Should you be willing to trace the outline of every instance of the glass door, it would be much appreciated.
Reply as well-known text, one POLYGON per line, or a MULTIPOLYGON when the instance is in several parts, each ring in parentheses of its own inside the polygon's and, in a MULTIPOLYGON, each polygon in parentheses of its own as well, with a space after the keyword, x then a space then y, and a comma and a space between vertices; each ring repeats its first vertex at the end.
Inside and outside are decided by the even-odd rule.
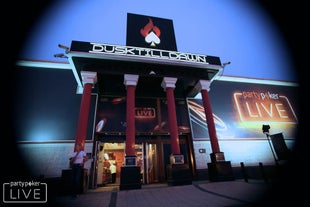
POLYGON ((144 163, 145 165, 144 159, 145 155, 144 154, 144 149, 143 144, 135 144, 136 161, 136 165, 141 168, 140 169, 141 182, 144 183, 145 183, 144 178, 144 163))
POLYGON ((146 184, 158 182, 158 161, 157 150, 157 146, 156 144, 152 144, 145 142, 140 145, 140 148, 136 146, 137 167, 138 165, 140 168, 141 176, 141 180, 143 184, 146 184))
MULTIPOLYGON (((97 177, 97 186, 104 186, 108 184, 119 184, 120 182, 121 166, 125 165, 124 164, 125 152, 125 143, 106 143, 100 142, 98 145, 98 154, 97 177), (111 172, 111 166, 116 165, 116 174, 114 181, 111 172)), ((136 165, 140 167, 141 181, 144 184, 154 183, 158 182, 158 174, 159 170, 158 163, 158 155, 157 144, 144 142, 140 144, 135 144, 136 161, 136 165)))
POLYGON ((147 171, 146 182, 149 183, 153 183, 158 182, 158 166, 157 145, 155 144, 145 143, 146 151, 146 167, 147 171))

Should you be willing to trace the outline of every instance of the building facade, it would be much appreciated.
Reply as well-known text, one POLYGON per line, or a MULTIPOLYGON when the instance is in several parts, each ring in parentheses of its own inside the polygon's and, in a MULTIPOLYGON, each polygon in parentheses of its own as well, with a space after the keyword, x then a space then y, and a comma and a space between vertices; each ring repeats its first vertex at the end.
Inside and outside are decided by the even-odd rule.
POLYGON ((111 166, 116 166, 116 183, 124 187, 128 184, 122 182, 125 178, 124 173, 136 176, 139 183, 146 184, 177 180, 177 174, 187 174, 185 180, 204 179, 233 179, 240 166, 276 165, 287 160, 287 154, 293 150, 298 126, 297 84, 271 80, 258 80, 245 78, 221 76, 221 72, 228 63, 222 64, 219 57, 177 51, 172 20, 133 14, 127 14, 127 39, 126 46, 72 40, 70 47, 58 45, 65 52, 58 57, 66 58, 67 62, 18 61, 16 65, 17 80, 14 107, 15 137, 19 152, 31 175, 39 177, 61 177, 64 171, 68 169, 69 157, 76 143, 81 143, 89 158, 85 165, 89 187, 103 186, 112 182, 111 166), (268 132, 264 131, 262 126, 268 126, 268 132))
MULTIPOLYGON (((69 64, 21 61, 17 65, 17 82, 15 98, 16 136, 16 141, 19 151, 28 167, 29 172, 35 177, 42 175, 46 177, 61 177, 62 171, 68 168, 68 159, 75 145, 82 95, 77 89, 77 83, 69 64)), ((261 124, 270 124, 272 134, 283 133, 285 142, 290 150, 294 150, 298 121, 298 105, 296 96, 297 84, 268 80, 255 80, 221 76, 217 80, 213 80, 209 92, 219 145, 225 154, 225 158, 230 161, 233 169, 240 167, 241 161, 247 166, 256 166, 260 163, 267 165, 275 165, 274 155, 268 139, 261 129, 261 124), (277 94, 278 98, 274 102, 270 100, 266 102, 254 95, 264 92, 277 94), (240 93, 247 97, 246 101, 239 98, 240 93)), ((117 182, 120 182, 120 172, 125 160, 126 132, 126 92, 123 80, 120 76, 118 81, 110 79, 115 87, 120 89, 118 93, 108 88, 112 83, 98 84, 101 88, 105 88, 106 94, 100 94, 98 87, 94 87, 91 94, 89 113, 87 120, 87 133, 85 141, 85 150, 91 159, 84 165, 88 170, 90 187, 104 186, 109 183, 111 179, 109 171, 110 162, 116 163, 117 171, 117 182)), ((171 152, 167 102, 164 91, 157 79, 157 86, 148 84, 148 80, 142 80, 136 89, 135 110, 135 146, 136 164, 140 167, 143 183, 167 182, 166 168, 170 161, 171 152), (140 95, 140 91, 147 91, 147 95, 140 95), (154 96, 159 91, 163 96, 154 96)), ((184 163, 189 164, 194 179, 208 179, 208 165, 211 161, 210 154, 212 150, 201 97, 175 97, 180 152, 184 155, 184 163)))

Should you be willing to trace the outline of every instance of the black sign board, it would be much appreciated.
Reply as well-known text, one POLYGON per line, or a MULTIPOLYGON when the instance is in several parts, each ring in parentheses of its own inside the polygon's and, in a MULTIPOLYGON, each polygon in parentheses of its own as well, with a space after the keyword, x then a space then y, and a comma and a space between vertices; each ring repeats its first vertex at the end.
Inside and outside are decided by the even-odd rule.
POLYGON ((147 48, 160 49, 164 50, 177 51, 174 29, 172 20, 154 17, 129 13, 127 15, 127 25, 126 46, 133 46, 147 48))

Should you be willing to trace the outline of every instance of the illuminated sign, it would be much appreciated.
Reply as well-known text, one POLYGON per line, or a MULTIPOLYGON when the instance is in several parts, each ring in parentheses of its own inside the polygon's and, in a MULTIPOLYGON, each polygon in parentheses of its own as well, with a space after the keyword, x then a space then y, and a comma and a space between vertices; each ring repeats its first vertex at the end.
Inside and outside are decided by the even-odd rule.
MULTIPOLYGON (((166 102, 166 99, 162 98, 136 98, 135 105, 134 115, 135 119, 135 129, 137 133, 147 133, 158 134, 165 133, 165 134, 169 132, 169 125, 168 110, 166 102)), ((121 133, 126 132, 127 120, 126 114, 127 108, 126 101, 126 97, 118 97, 102 96, 97 105, 97 110, 95 123, 97 124, 96 129, 96 133, 121 133)), ((189 121, 187 118, 188 114, 186 106, 183 101, 176 101, 176 110, 178 114, 177 120, 178 124, 178 132, 183 134, 186 133, 190 133, 189 121)))
POLYGON ((145 42, 150 44, 150 46, 154 47, 159 44, 160 44, 160 36, 161 32, 159 28, 153 24, 153 20, 150 18, 149 17, 149 21, 147 25, 145 25, 141 30, 140 28, 140 33, 144 38, 145 36, 145 42))
POLYGON ((169 19, 154 17, 129 13, 127 15, 127 23, 126 46, 133 46, 147 48, 155 48, 164 50, 177 51, 176 41, 174 32, 173 21, 169 19))
POLYGON ((270 122, 275 122, 296 123, 297 119, 296 115, 289 100, 286 96, 275 93, 268 91, 264 92, 248 91, 244 91, 240 92, 236 92, 233 94, 235 105, 241 122, 259 122, 268 120, 270 122))
POLYGON ((140 56, 159 59, 165 59, 181 61, 194 62, 209 64, 208 60, 208 56, 196 54, 187 53, 171 51, 161 50, 155 49, 143 48, 128 46, 120 46, 103 44, 95 43, 89 43, 93 46, 92 47, 88 52, 93 53, 112 54, 130 56, 140 56))
MULTIPOLYGON (((212 82, 212 89, 209 93, 212 106, 212 110, 214 122, 218 139, 225 139, 238 138, 255 139, 260 138, 265 139, 266 135, 261 131, 263 123, 271 126, 271 133, 275 133, 280 132, 284 134, 285 138, 294 139, 296 135, 298 123, 298 114, 300 113, 298 109, 298 88, 293 84, 271 84, 251 83, 232 81, 221 81, 216 80, 212 82)), ((193 140, 208 140, 210 137, 202 99, 194 99, 187 99, 190 122, 193 140)))
POLYGON ((70 51, 85 52, 96 55, 96 54, 110 56, 106 58, 113 59, 126 59, 130 58, 130 60, 141 61, 145 59, 150 59, 157 60, 165 62, 166 61, 171 61, 175 64, 181 64, 182 62, 186 64, 193 64, 195 63, 204 66, 212 67, 209 64, 221 66, 221 62, 219 57, 196 54, 166 50, 128 46, 115 45, 99 43, 88 42, 76 41, 72 41, 70 51))
POLYGON ((142 119, 146 119, 155 118, 155 109, 153 108, 137 107, 139 108, 135 108, 135 118, 142 119))

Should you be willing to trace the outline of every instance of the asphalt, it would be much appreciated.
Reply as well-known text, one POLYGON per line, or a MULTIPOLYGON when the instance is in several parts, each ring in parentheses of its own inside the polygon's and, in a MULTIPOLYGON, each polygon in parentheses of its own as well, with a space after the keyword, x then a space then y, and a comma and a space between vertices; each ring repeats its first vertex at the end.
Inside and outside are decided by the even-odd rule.
POLYGON ((52 206, 77 207, 172 207, 227 207, 250 206, 269 206, 273 203, 280 204, 280 202, 276 200, 271 202, 272 197, 278 200, 279 196, 274 197, 275 193, 272 183, 261 180, 248 180, 247 182, 243 180, 235 180, 231 181, 212 182, 208 181, 194 181, 189 185, 170 186, 164 183, 160 184, 142 185, 141 189, 124 190, 120 190, 117 185, 106 187, 101 187, 94 189, 88 189, 86 193, 80 194, 77 198, 73 198, 69 195, 60 195, 47 202, 52 206))

